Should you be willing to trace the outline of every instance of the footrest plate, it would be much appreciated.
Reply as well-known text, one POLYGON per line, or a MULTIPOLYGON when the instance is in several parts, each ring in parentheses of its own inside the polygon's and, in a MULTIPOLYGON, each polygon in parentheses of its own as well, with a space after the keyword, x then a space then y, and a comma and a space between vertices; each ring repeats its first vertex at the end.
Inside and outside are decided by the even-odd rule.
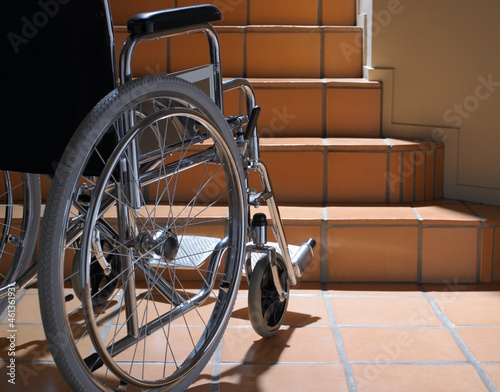
POLYGON ((219 238, 200 236, 182 236, 178 238, 179 244, 179 248, 176 256, 173 260, 166 262, 158 256, 156 256, 150 260, 150 265, 155 266, 162 266, 180 269, 195 269, 202 265, 207 260, 208 260, 217 244, 222 240, 219 238))

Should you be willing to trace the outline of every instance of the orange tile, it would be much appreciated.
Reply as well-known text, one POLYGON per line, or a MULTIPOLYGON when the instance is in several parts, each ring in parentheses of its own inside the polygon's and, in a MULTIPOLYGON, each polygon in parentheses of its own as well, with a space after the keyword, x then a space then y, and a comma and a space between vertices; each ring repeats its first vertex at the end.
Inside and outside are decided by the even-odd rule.
POLYGON ((495 249, 494 253, 493 266, 493 273, 494 271, 493 280, 495 281, 499 281, 500 279, 500 230, 497 228, 495 231, 494 243, 495 249))
POLYGON ((421 217, 424 225, 459 225, 476 226, 480 224, 480 219, 463 204, 461 202, 452 200, 443 200, 439 202, 425 203, 415 203, 414 208, 421 217))
POLYGON ((414 200, 414 186, 415 164, 415 151, 409 151, 404 153, 404 163, 403 170, 401 174, 402 175, 403 189, 403 202, 409 202, 414 200))
POLYGON ((461 297, 456 297, 451 300, 441 300, 439 303, 441 308, 452 323, 458 326, 491 326, 500 324, 500 314, 497 309, 500 305, 500 296, 473 296, 475 297, 459 296, 461 297))
POLYGON ((327 83, 328 87, 333 88, 369 88, 378 89, 382 88, 382 83, 378 81, 370 81, 366 79, 360 78, 330 78, 326 77, 322 80, 327 83))
POLYGON ((8 354, 10 342, 5 338, 12 333, 15 334, 15 356, 16 362, 26 361, 35 362, 53 361, 52 355, 48 346, 44 331, 42 325, 26 325, 16 324, 15 327, 14 332, 7 332, 12 330, 8 324, 0 325, 2 339, 0 347, 0 358, 5 359, 9 358, 8 354))
POLYGON ((425 158, 425 151, 416 151, 415 176, 414 180, 415 182, 415 198, 414 196, 415 201, 422 201, 426 200, 426 181, 425 158))
POLYGON ((413 296, 421 297, 422 293, 419 286, 417 284, 409 283, 328 283, 326 287, 328 295, 343 296, 368 296, 385 297, 389 296, 391 297, 400 296, 404 297, 413 296))
MULTIPOLYGON (((166 40, 154 40, 145 42, 139 43, 134 50, 132 58, 132 73, 133 77, 143 76, 152 74, 165 73, 167 69, 166 56, 166 40)), ((118 30, 120 29, 115 28, 115 47, 117 59, 118 59, 121 48, 128 35, 125 29, 118 30)))
POLYGON ((422 281, 427 282, 442 282, 446 280, 452 281, 456 279, 462 282, 475 282, 477 278, 477 250, 478 236, 477 229, 473 228, 425 228, 424 226, 422 240, 422 281))
POLYGON ((71 392, 71 391, 53 362, 19 362, 16 363, 16 383, 12 384, 8 382, 8 378, 4 372, 3 364, 0 365, 2 372, 2 376, 0 379, 0 388, 4 391, 22 392, 31 390, 44 391, 71 392))
POLYGON ((243 35, 242 28, 236 27, 226 28, 228 27, 219 27, 217 31, 220 43, 221 65, 222 75, 225 77, 243 77, 243 54, 244 50, 243 41, 243 35))
POLYGON ((390 145, 392 150, 394 151, 417 150, 415 149, 421 150, 426 152, 431 151, 431 152, 438 148, 442 148, 443 144, 440 142, 434 142, 425 140, 421 140, 394 138, 385 138, 386 142, 390 145))
MULTIPOLYGON (((241 290, 240 288, 235 304, 230 321, 229 322, 228 327, 236 327, 240 328, 242 327, 246 327, 246 329, 251 330, 251 325, 249 317, 248 302, 248 294, 247 290, 241 290)), ((244 279, 245 283, 246 281, 245 277, 244 279)))
POLYGON ((205 0, 176 0, 177 7, 182 7, 186 6, 204 4, 210 3, 218 7, 222 13, 223 20, 219 22, 214 22, 214 25, 219 25, 223 24, 226 25, 239 26, 247 24, 247 0, 213 0, 209 1, 205 0))
POLYGON ((285 226, 306 225, 317 225, 321 223, 322 219, 322 208, 314 206, 303 206, 298 204, 293 206, 279 206, 280 214, 285 226))
POLYGON ((323 199, 323 154, 320 152, 282 152, 278 153, 262 152, 262 159, 265 163, 268 169, 278 204, 287 203, 321 203, 323 199), (303 164, 295 164, 298 162, 307 162, 307 165, 303 164), (283 171, 284 166, 290 169, 283 171))
POLYGON ((249 24, 254 25, 318 25, 318 0, 305 2, 302 0, 275 0, 271 2, 264 0, 251 0, 249 3, 249 24))
POLYGON ((282 88, 271 88, 260 85, 254 86, 256 95, 256 102, 262 109, 259 119, 259 135, 263 137, 285 137, 289 136, 296 137, 321 137, 324 126, 323 121, 323 107, 322 103, 323 99, 323 94, 321 86, 296 87, 292 84, 287 85, 282 88))
POLYGON ((327 137, 355 137, 376 138, 380 137, 381 101, 380 102, 381 93, 379 89, 371 89, 327 88, 327 137))
POLYGON ((437 362, 448 361, 464 362, 466 358, 448 330, 444 329, 414 328, 341 328, 342 339, 348 362, 378 363, 397 362, 426 362, 433 361, 437 362))
POLYGON ((435 183, 435 199, 439 199, 443 197, 444 175, 444 148, 438 148, 436 151, 436 160, 435 183))
POLYGON ((331 0, 327 1, 322 1, 322 25, 339 26, 354 26, 356 21, 356 6, 355 2, 348 0, 331 0))
POLYGON ((167 56, 168 72, 170 73, 205 65, 210 63, 210 56, 208 42, 204 33, 193 33, 192 34, 186 35, 175 36, 168 39, 168 51, 167 56), (185 49, 189 47, 189 51, 185 49))
MULTIPOLYGON (((297 328, 309 326, 315 327, 318 326, 328 326, 330 323, 324 299, 320 297, 318 298, 308 298, 292 297, 289 302, 287 313, 283 324, 284 326, 299 327, 297 328)), ((292 289, 292 294, 301 292, 292 289)))
POLYGON ((375 202, 382 203, 386 201, 387 157, 385 153, 367 153, 332 152, 328 154, 328 202, 375 202))
POLYGON ((243 365, 223 365, 221 371, 220 392, 232 392, 236 390, 240 392, 277 391, 326 392, 331 391, 333 386, 336 392, 347 392, 348 389, 343 366, 339 364, 311 365, 312 364, 283 364, 273 365, 257 365, 253 366, 243 365))
POLYGON ((324 77, 331 78, 362 78, 362 36, 361 29, 356 27, 350 28, 324 27, 324 77))
POLYGON ((398 152, 399 153, 390 153, 390 170, 388 174, 389 178, 388 177, 389 197, 389 202, 393 203, 397 203, 402 201, 402 191, 403 193, 402 184, 402 177, 401 175, 402 171, 401 167, 403 160, 404 155, 398 152))
POLYGON ((471 209, 475 214, 483 220, 485 225, 487 226, 500 225, 500 206, 496 206, 469 202, 466 202, 467 207, 471 209))
POLYGON ((435 154, 426 154, 426 200, 430 200, 434 199, 435 189, 435 154))
POLYGON ((26 295, 25 293, 22 298, 17 300, 16 305, 16 323, 25 324, 36 324, 41 325, 42 321, 39 306, 39 299, 38 295, 32 293, 32 290, 28 290, 26 295))
POLYGON ((350 151, 371 152, 375 151, 386 152, 389 150, 389 147, 385 140, 380 138, 348 138, 337 137, 333 138, 325 138, 328 145, 328 151, 350 151))
POLYGON ((500 347, 500 328, 456 328, 456 330, 476 359, 481 362, 500 362, 500 350, 497 349, 500 347))
POLYGON ((410 326, 417 327, 442 326, 441 322, 426 299, 413 296, 405 297, 353 297, 335 297, 330 299, 331 301, 337 324, 341 326, 410 326))
MULTIPOLYGON (((204 33, 193 33, 168 38, 169 45, 168 56, 168 66, 169 72, 175 72, 196 67, 205 65, 210 63, 210 55, 208 41, 204 33)), ((216 28, 219 39, 222 71, 223 76, 232 77, 241 77, 243 74, 243 27, 229 27, 221 26, 216 28)))
POLYGON ((226 117, 233 116, 238 116, 246 112, 243 105, 244 100, 243 93, 238 90, 231 90, 223 94, 224 110, 224 114, 226 117))
POLYGON ((320 77, 320 58, 321 32, 319 28, 307 27, 264 27, 247 27, 247 51, 246 55, 247 63, 247 77, 275 77, 284 78, 291 77, 316 78, 320 77))
POLYGON ((328 265, 328 281, 415 281, 417 277, 417 261, 418 229, 414 227, 378 227, 355 227, 333 228, 328 230, 328 259, 332 261, 328 265))
POLYGON ((149 0, 146 2, 141 2, 117 0, 110 0, 110 5, 112 14, 113 22, 116 26, 126 26, 128 20, 134 15, 139 13, 174 8, 174 0, 149 0))
POLYGON ((260 151, 277 151, 281 149, 285 149, 288 151, 324 151, 325 147, 322 139, 318 138, 310 137, 265 137, 259 139, 260 151))
POLYGON ((356 387, 358 392, 385 392, 389 391, 408 392, 414 392, 417 385, 419 391, 423 391, 486 392, 487 390, 481 379, 475 370, 471 365, 423 365, 419 364, 415 365, 384 365, 377 363, 359 365, 355 364, 352 366, 355 380, 356 387))
POLYGON ((326 210, 329 223, 333 225, 347 225, 351 224, 356 225, 390 225, 394 226, 398 225, 418 225, 417 219, 411 208, 407 205, 402 204, 392 205, 381 204, 377 205, 367 204, 369 205, 357 205, 344 205, 327 207, 326 210))
POLYGON ((481 230, 480 251, 481 253, 480 268, 480 282, 489 282, 492 280, 493 266, 493 249, 494 229, 490 228, 485 229, 481 230))
POLYGON ((316 363, 326 363, 339 362, 335 344, 333 332, 330 328, 283 328, 271 338, 263 339, 251 329, 239 328, 230 328, 225 331, 222 352, 222 362, 250 364, 287 362, 316 363), (313 341, 310 336, 317 336, 313 341))

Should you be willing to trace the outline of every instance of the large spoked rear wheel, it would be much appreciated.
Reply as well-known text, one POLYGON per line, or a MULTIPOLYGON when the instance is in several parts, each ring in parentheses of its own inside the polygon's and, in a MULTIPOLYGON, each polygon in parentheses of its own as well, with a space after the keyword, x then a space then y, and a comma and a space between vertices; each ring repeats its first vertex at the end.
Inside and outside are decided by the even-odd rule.
POLYGON ((49 345, 59 369, 74 391, 127 390, 182 391, 192 383, 215 351, 230 317, 240 282, 246 239, 246 205, 242 164, 232 135, 222 114, 207 96, 189 83, 171 77, 155 75, 136 80, 117 89, 102 100, 77 131, 58 166, 47 204, 41 237, 39 285, 43 322, 49 345))

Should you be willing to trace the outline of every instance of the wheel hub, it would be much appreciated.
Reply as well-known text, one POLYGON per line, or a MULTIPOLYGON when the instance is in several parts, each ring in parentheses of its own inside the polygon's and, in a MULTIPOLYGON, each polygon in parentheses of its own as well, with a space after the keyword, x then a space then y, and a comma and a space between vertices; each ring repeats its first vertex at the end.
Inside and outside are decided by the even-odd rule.
POLYGON ((179 244, 177 236, 170 230, 156 230, 153 234, 147 233, 142 233, 137 236, 135 242, 136 250, 142 255, 153 254, 167 260, 171 260, 175 258, 179 249, 179 244))

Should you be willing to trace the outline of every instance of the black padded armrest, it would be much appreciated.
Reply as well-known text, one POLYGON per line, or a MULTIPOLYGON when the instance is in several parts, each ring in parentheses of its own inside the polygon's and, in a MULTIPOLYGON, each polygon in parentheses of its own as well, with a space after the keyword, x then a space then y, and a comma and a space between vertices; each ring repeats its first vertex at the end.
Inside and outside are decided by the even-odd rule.
POLYGON ((217 21, 222 19, 222 13, 216 6, 210 5, 201 5, 195 6, 177 8, 152 12, 141 13, 134 16, 127 23, 128 32, 132 35, 137 35, 153 33, 169 29, 183 27, 196 24, 217 21))

